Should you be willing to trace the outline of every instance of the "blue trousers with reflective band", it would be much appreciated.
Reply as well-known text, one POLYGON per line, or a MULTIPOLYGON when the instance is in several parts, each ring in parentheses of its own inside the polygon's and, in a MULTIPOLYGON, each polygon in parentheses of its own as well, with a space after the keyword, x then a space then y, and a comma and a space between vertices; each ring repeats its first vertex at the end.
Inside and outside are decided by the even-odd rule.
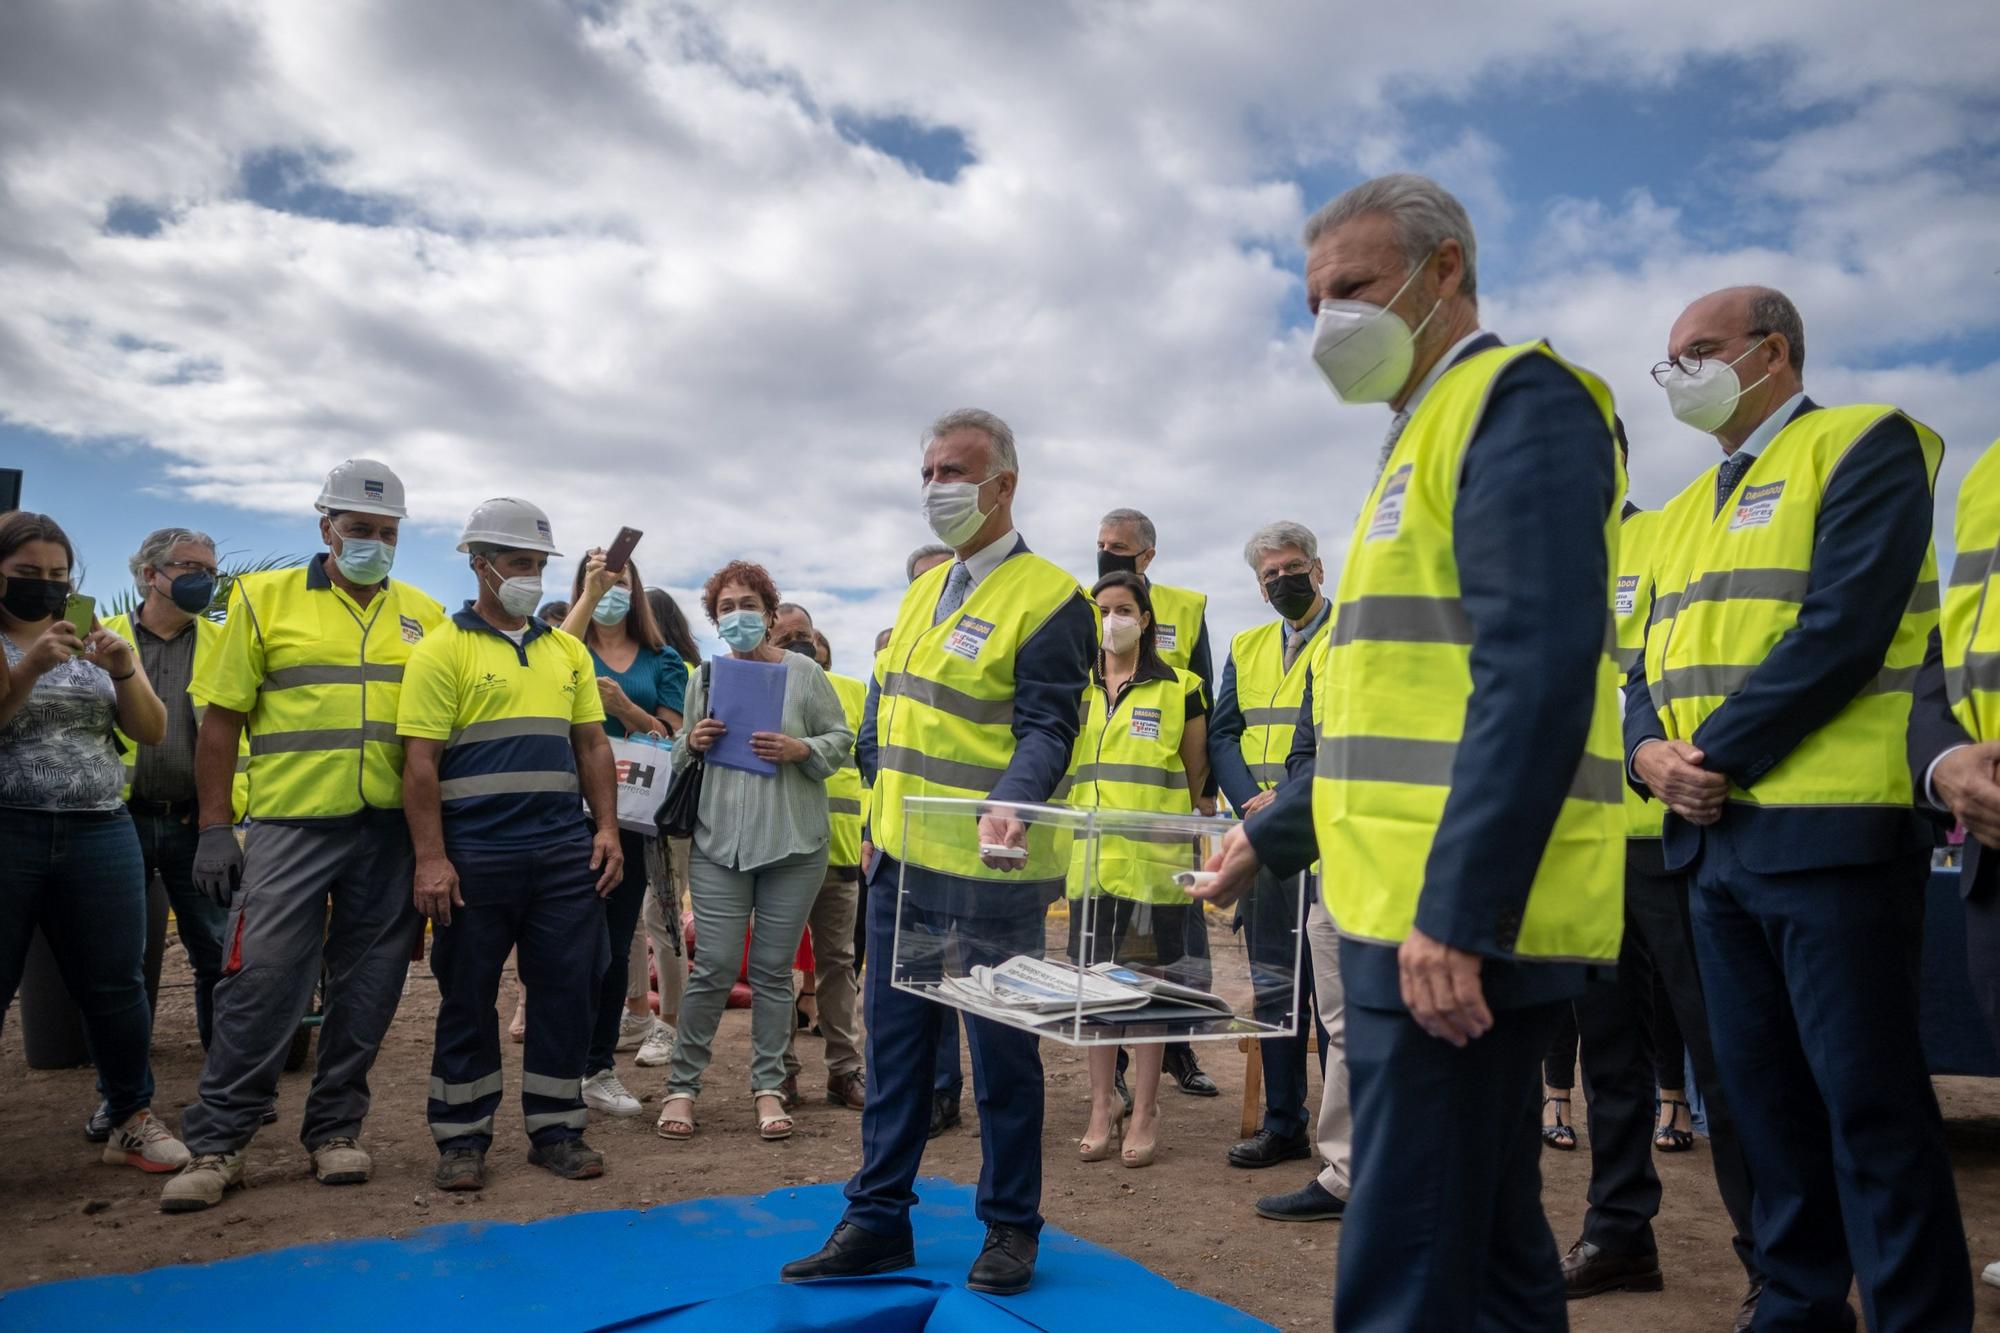
POLYGON ((80 1011, 103 1096, 115 1125, 150 1105, 155 1090, 149 1062, 151 1018, 143 977, 145 942, 145 880, 139 844, 128 812, 53 812, 0 808, 0 987, 0 1015, 4 1015, 17 990, 34 930, 42 929, 70 995, 80 1011))
POLYGON ((519 975, 528 1000, 521 1100, 528 1138, 538 1146, 580 1136, 588 1120, 580 1089, 600 986, 611 958, 605 913, 596 893, 588 837, 544 848, 494 853, 447 847, 466 903, 452 908, 452 923, 436 927, 432 965, 441 993, 427 1107, 429 1125, 440 1149, 489 1147, 502 1094, 502 1062, 496 1000, 508 952, 517 950, 519 975))

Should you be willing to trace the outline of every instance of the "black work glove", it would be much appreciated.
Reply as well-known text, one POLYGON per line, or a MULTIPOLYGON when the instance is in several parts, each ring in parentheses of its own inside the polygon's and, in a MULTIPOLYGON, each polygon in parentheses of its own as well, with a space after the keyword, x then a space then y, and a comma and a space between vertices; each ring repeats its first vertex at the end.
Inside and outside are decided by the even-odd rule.
POLYGON ((192 868, 192 878, 197 888, 219 907, 226 909, 231 906, 241 881, 243 861, 242 853, 233 827, 225 824, 206 827, 200 830, 192 868))

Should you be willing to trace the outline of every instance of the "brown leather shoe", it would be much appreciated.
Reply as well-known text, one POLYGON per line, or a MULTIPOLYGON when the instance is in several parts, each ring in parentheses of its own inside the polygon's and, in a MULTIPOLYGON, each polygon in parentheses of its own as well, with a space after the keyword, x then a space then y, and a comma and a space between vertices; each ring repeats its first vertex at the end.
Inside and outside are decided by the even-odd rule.
POLYGON ((1579 1240, 1562 1260, 1561 1266, 1567 1299, 1579 1299, 1614 1290, 1655 1292, 1663 1289, 1663 1278, 1656 1253, 1626 1256, 1610 1254, 1594 1244, 1579 1240))
POLYGON ((844 1074, 831 1076, 825 1097, 828 1103, 859 1111, 864 1109, 866 1101, 865 1076, 859 1069, 844 1074))

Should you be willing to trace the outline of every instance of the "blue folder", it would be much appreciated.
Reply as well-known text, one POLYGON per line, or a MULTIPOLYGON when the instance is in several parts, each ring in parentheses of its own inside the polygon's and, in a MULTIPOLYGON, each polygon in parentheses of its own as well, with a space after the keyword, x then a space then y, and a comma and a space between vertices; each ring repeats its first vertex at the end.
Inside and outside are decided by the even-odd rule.
POLYGON ((724 724, 726 732, 707 754, 709 763, 766 776, 775 775, 777 766, 756 756, 749 749, 753 733, 782 731, 783 703, 788 670, 784 663, 770 663, 719 655, 712 659, 707 713, 724 724))

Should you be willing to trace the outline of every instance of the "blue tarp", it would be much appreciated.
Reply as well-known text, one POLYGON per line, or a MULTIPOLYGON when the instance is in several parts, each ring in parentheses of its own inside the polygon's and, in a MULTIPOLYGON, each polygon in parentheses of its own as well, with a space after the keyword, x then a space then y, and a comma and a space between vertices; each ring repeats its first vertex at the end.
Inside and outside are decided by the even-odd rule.
POLYGON ((222 1262, 47 1284, 0 1296, 0 1330, 145 1328, 148 1333, 402 1329, 523 1330, 669 1329, 681 1333, 865 1329, 877 1333, 1153 1328, 1262 1330, 1272 1327, 1172 1284, 1114 1252, 1050 1228, 1044 1231, 1035 1285, 1020 1297, 982 1297, 962 1285, 983 1238, 969 1187, 927 1179, 915 1218, 918 1265, 889 1277, 787 1288, 775 1280, 781 1263, 817 1249, 845 1207, 838 1185, 785 1189, 762 1196, 703 1199, 646 1210, 583 1213, 526 1224, 465 1223, 429 1228, 404 1239, 354 1240, 291 1248, 222 1262))

